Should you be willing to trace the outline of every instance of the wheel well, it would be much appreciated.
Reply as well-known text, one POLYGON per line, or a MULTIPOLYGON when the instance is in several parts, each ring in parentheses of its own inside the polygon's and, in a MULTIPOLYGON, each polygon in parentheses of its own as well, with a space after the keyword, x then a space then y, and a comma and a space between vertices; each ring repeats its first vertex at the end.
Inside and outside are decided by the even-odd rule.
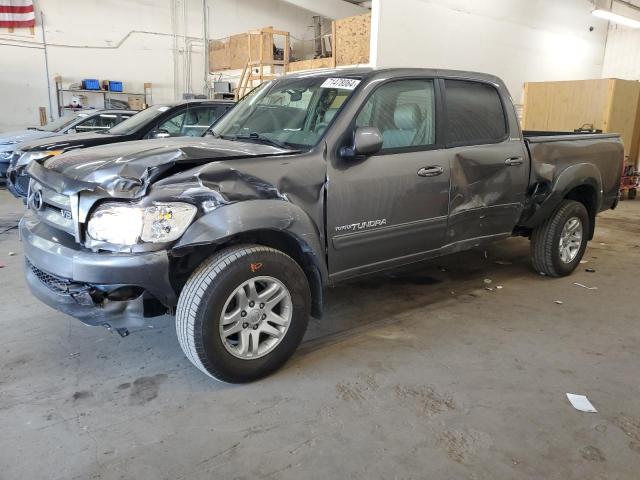
POLYGON ((198 246, 191 249, 187 254, 173 259, 171 279, 177 294, 181 291, 189 276, 200 263, 220 249, 239 244, 257 244, 273 248, 283 252, 293 258, 303 270, 308 280, 312 299, 312 315, 317 318, 321 318, 323 309, 323 282, 320 269, 316 263, 312 252, 300 241, 290 234, 285 232, 269 230, 255 230, 234 235, 219 243, 198 246))
POLYGON ((593 239, 595 228, 595 219, 597 211, 597 194, 595 189, 589 185, 581 185, 571 190, 565 197, 565 199, 573 200, 582 203, 586 208, 590 218, 589 235, 589 240, 593 239))

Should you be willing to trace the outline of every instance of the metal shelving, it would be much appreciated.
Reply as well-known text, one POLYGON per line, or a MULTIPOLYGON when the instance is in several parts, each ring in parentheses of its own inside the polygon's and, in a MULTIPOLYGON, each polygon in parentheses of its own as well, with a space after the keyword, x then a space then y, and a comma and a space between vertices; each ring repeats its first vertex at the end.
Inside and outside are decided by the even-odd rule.
POLYGON ((65 106, 64 97, 64 93, 81 94, 86 94, 103 95, 103 108, 111 108, 111 102, 112 96, 122 95, 143 97, 144 101, 143 104, 149 105, 152 101, 152 83, 144 83, 144 93, 123 92, 119 92, 104 90, 97 90, 62 88, 62 79, 60 76, 56 76, 54 80, 56 88, 56 94, 58 110, 58 115, 63 116, 65 111, 77 111, 87 107, 81 107, 81 108, 65 106))

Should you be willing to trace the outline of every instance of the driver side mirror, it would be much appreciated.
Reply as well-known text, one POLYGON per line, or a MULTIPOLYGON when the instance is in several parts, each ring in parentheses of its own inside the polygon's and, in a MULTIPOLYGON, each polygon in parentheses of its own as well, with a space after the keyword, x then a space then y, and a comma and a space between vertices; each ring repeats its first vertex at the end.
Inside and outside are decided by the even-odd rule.
POLYGON ((156 138, 166 138, 170 137, 170 133, 166 130, 164 129, 159 129, 152 132, 151 137, 155 139, 156 138))
POLYGON ((383 143, 382 135, 377 127, 357 127, 353 136, 353 145, 350 147, 343 147, 340 152, 340 153, 343 158, 361 158, 370 156, 376 154, 382 149, 383 143))

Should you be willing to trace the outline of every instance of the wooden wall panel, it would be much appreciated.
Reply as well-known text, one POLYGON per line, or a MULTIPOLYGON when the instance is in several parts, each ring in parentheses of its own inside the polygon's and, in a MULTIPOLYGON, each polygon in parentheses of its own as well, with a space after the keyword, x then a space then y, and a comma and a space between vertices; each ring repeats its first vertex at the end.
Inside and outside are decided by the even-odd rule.
POLYGON ((531 82, 525 84, 523 120, 523 128, 527 130, 558 131, 571 131, 585 124, 592 124, 594 128, 609 132, 620 134, 625 146, 625 154, 637 159, 640 140, 640 124, 637 120, 640 97, 640 82, 614 79, 589 80, 549 82, 531 82))
POLYGON ((636 122, 638 104, 638 100, 640 93, 640 83, 636 81, 612 80, 612 100, 610 104, 609 116, 609 120, 606 131, 620 133, 625 146, 625 154, 631 158, 634 164, 637 157, 637 146, 636 142, 638 130, 640 130, 640 126, 636 122))
POLYGON ((333 47, 335 48, 336 56, 336 65, 341 66, 369 63, 371 19, 371 14, 360 15, 341 19, 335 21, 335 39, 333 47))
POLYGON ((606 130, 606 110, 609 93, 609 80, 586 80, 584 81, 537 82, 525 83, 525 89, 523 119, 523 128, 528 130, 557 131, 572 131, 586 123, 593 124, 594 128, 606 130))

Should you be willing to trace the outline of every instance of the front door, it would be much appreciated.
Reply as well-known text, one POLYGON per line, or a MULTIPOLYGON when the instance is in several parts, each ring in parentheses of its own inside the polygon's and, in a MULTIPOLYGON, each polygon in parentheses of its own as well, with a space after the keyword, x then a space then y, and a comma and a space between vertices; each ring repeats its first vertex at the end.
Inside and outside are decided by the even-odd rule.
POLYGON ((332 279, 337 280, 417 260, 425 253, 440 248, 444 242, 448 211, 450 171, 447 154, 438 146, 436 131, 436 85, 432 79, 414 79, 390 81, 379 85, 369 96, 357 115, 354 128, 365 126, 377 127, 383 136, 383 147, 379 153, 364 160, 332 158, 328 167, 327 200, 327 235, 329 254, 329 271, 332 279))

